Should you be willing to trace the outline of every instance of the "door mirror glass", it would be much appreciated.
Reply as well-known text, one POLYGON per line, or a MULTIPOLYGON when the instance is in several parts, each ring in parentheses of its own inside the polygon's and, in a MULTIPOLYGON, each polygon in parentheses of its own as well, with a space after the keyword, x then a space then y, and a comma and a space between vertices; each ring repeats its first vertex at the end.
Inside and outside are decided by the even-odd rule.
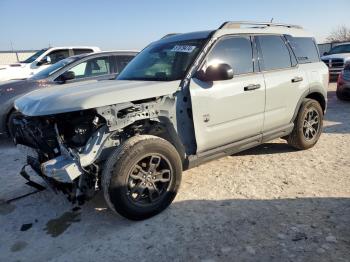
POLYGON ((75 77, 75 73, 71 71, 67 71, 65 72, 61 75, 61 79, 63 82, 74 79, 75 77))
POLYGON ((205 72, 201 71, 197 72, 196 76, 194 76, 200 80, 205 81, 207 82, 212 81, 228 80, 233 78, 233 70, 231 66, 227 64, 221 63, 223 64, 217 64, 208 66, 205 72))

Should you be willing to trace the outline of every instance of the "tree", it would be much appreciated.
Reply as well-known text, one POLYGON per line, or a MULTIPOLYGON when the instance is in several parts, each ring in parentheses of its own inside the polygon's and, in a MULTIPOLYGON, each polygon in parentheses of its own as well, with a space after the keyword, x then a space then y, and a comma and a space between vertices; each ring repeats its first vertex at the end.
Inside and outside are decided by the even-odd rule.
POLYGON ((345 25, 341 25, 330 33, 330 34, 327 38, 328 41, 333 42, 343 42, 350 41, 350 28, 346 27, 345 25))

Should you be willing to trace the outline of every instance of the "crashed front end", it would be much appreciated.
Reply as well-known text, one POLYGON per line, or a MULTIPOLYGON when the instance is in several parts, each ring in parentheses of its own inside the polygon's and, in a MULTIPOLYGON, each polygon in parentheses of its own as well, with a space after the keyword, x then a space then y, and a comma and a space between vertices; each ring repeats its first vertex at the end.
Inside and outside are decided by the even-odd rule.
MULTIPOLYGON (((33 117, 18 115, 14 121, 15 130, 14 139, 16 144, 28 148, 31 153, 27 157, 27 165, 46 181, 53 189, 62 191, 68 195, 69 200, 74 201, 78 200, 82 201, 99 188, 99 171, 98 160, 95 164, 97 153, 108 134, 104 118, 100 117, 94 110, 87 110, 78 112, 38 117, 33 117)), ((22 174, 29 180, 29 176, 23 168, 22 174)))
MULTIPOLYGON (((167 116, 169 112, 162 109, 174 107, 174 99, 164 98, 152 99, 138 103, 129 102, 98 108, 58 114, 41 116, 32 116, 18 115, 14 120, 15 131, 14 136, 15 143, 20 147, 24 147, 33 152, 27 156, 27 166, 41 177, 56 191, 61 191, 67 195, 69 200, 73 202, 77 201, 81 203, 90 198, 101 188, 100 180, 103 164, 113 150, 129 137, 149 131, 152 127, 151 122, 157 122, 164 112, 167 116)), ((26 179, 31 180, 24 168, 22 174, 26 179)))

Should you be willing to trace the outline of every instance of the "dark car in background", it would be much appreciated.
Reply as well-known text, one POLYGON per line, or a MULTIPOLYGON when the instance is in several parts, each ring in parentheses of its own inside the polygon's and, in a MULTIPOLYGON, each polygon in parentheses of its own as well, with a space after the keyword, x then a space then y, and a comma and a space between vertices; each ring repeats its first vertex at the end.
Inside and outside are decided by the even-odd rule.
POLYGON ((340 74, 338 78, 337 85, 337 90, 336 92, 338 99, 342 100, 346 100, 350 101, 350 62, 348 62, 347 64, 346 62, 344 69, 340 74))
POLYGON ((7 133, 11 136, 11 125, 13 116, 16 114, 13 104, 16 99, 25 94, 34 90, 42 88, 46 88, 57 85, 63 85, 76 82, 87 81, 94 81, 114 79, 122 70, 137 54, 137 52, 131 51, 114 51, 112 52, 105 52, 85 54, 70 57, 62 60, 41 71, 30 78, 23 80, 15 80, 6 82, 0 85, 0 133, 7 133))

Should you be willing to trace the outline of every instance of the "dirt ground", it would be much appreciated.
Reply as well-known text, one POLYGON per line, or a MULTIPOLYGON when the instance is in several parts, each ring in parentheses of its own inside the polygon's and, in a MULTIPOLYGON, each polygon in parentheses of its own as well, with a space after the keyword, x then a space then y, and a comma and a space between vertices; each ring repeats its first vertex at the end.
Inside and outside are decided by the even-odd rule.
POLYGON ((80 209, 69 204, 63 196, 55 194, 48 190, 8 202, 7 201, 34 191, 18 174, 23 161, 18 150, 3 138, 0 143, 0 261, 183 261, 350 261, 350 103, 337 100, 335 93, 335 87, 333 83, 329 89, 329 107, 327 112, 324 132, 316 146, 308 151, 296 151, 287 146, 283 140, 276 140, 245 152, 208 163, 184 173, 182 187, 174 203, 162 214, 143 222, 132 222, 113 214, 107 209, 101 194, 80 209))

